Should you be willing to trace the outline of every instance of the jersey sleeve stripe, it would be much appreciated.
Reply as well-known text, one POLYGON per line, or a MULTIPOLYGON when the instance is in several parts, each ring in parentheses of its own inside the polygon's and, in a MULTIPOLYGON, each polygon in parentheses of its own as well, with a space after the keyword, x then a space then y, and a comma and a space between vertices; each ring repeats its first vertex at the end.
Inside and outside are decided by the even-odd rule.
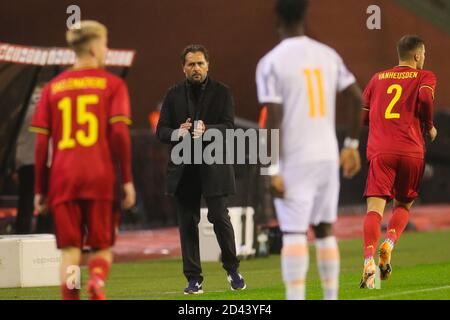
POLYGON ((427 88, 431 90, 432 92, 433 98, 434 100, 434 88, 430 86, 426 85, 423 85, 419 87, 419 90, 423 88, 427 88))
POLYGON ((33 126, 30 126, 29 129, 30 132, 43 134, 47 135, 49 134, 49 130, 46 128, 37 127, 33 126))
POLYGON ((109 119, 110 124, 112 124, 118 122, 123 122, 127 124, 128 125, 132 124, 132 122, 130 118, 126 116, 122 116, 121 115, 117 116, 114 116, 109 119))

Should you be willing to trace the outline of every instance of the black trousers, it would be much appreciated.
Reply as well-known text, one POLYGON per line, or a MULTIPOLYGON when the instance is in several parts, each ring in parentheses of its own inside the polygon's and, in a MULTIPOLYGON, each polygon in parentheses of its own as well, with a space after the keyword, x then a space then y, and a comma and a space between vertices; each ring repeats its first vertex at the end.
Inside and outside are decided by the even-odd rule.
POLYGON ((19 195, 18 202, 18 208, 15 226, 15 230, 16 234, 28 234, 32 233, 33 216, 34 206, 34 165, 27 165, 19 168, 18 172, 19 180, 19 184, 18 191, 19 195))
MULTIPOLYGON (((183 272, 188 281, 192 279, 203 280, 200 258, 199 241, 199 232, 198 225, 200 221, 200 212, 202 191, 199 170, 195 165, 185 166, 182 179, 179 184, 175 198, 176 198, 177 212, 179 227, 181 244, 183 263, 183 272)), ((208 208, 208 220, 212 223, 222 254, 222 258, 223 268, 229 272, 236 271, 239 266, 239 261, 236 254, 234 231, 228 214, 227 203, 227 196, 216 196, 212 197, 204 197, 208 208)))

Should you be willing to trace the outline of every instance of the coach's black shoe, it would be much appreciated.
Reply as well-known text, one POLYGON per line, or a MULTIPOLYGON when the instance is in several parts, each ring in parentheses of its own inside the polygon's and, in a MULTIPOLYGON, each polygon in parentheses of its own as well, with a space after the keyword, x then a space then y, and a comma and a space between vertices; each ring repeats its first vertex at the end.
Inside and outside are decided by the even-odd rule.
POLYGON ((240 273, 236 271, 234 272, 228 272, 228 276, 227 278, 231 286, 231 290, 235 291, 236 290, 242 290, 246 289, 246 284, 244 279, 240 273))
POLYGON ((203 292, 202 285, 202 281, 197 279, 194 279, 189 281, 188 285, 184 290, 184 294, 202 294, 203 292))

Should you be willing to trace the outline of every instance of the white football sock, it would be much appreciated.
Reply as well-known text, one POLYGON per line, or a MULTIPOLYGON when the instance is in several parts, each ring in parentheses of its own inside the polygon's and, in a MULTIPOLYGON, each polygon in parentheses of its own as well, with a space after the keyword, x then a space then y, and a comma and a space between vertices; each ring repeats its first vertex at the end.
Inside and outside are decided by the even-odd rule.
POLYGON ((395 244, 391 239, 387 238, 386 238, 384 242, 386 242, 392 251, 394 248, 395 244))
POLYGON ((296 234, 287 234, 283 236, 282 263, 282 272, 283 278, 286 288, 286 300, 305 300, 305 279, 309 264, 309 256, 306 235, 296 234))
POLYGON ((340 263, 339 251, 336 239, 334 236, 324 238, 316 240, 316 247, 317 263, 321 279, 323 291, 324 291, 324 300, 337 300, 338 298, 339 279, 340 263))
POLYGON ((372 255, 371 257, 369 257, 365 258, 364 262, 364 266, 365 266, 369 263, 372 263, 372 261, 375 265, 375 261, 372 255))

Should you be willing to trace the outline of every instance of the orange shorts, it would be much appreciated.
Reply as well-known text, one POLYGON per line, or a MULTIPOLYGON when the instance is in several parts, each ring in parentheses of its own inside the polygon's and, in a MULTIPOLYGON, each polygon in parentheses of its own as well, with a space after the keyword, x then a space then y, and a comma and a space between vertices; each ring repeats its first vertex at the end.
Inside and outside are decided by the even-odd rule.
POLYGON ((82 248, 87 245, 93 249, 105 249, 110 247, 114 244, 117 229, 119 224, 119 211, 114 209, 112 201, 98 200, 75 200, 61 203, 53 207, 51 211, 53 216, 55 228, 55 232, 58 248, 73 247, 82 248))

